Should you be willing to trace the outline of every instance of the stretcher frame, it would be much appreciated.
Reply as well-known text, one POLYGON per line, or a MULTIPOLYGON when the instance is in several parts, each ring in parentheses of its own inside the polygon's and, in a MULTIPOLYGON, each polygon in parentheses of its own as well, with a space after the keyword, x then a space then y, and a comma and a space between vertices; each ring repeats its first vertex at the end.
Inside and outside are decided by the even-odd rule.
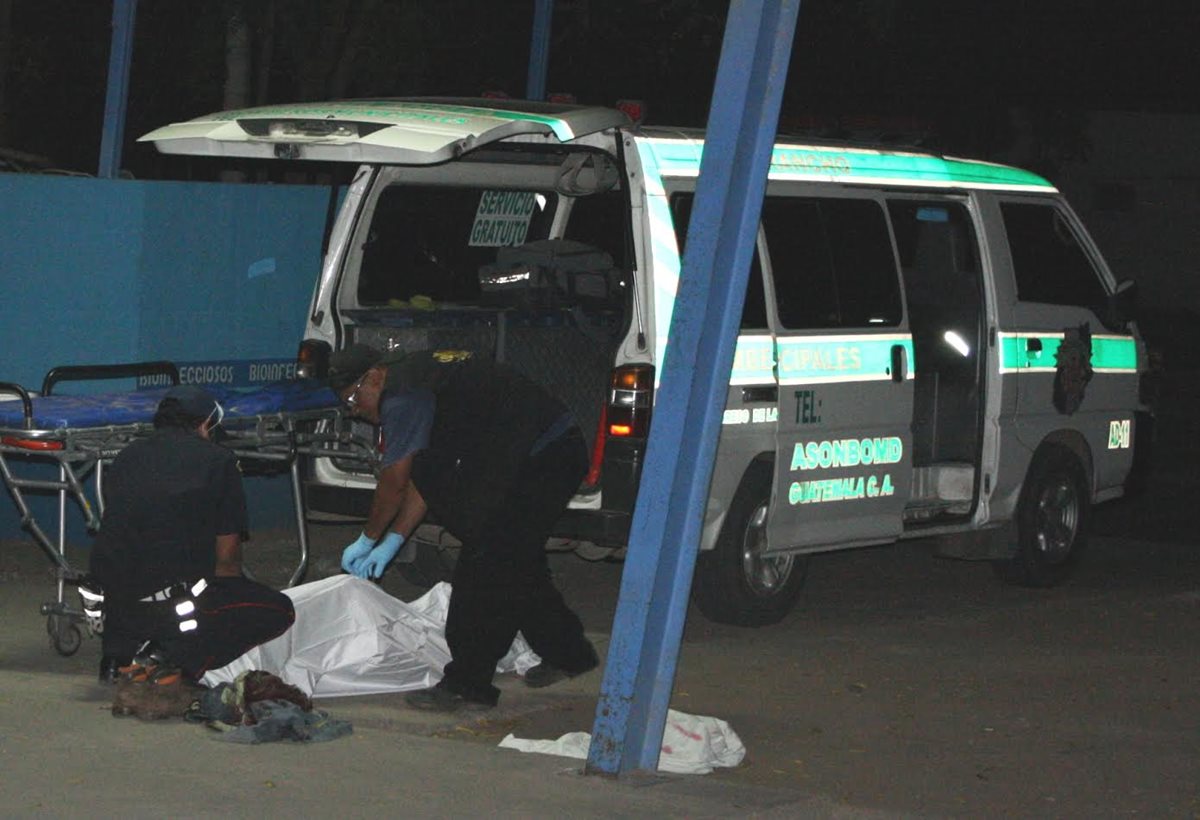
MULTIPOLYGON (((13 382, 0 382, 0 395, 15 395, 23 405, 24 424, 18 427, 0 423, 0 474, 20 515, 20 524, 56 565, 56 599, 41 605, 53 648, 64 657, 76 653, 82 642, 81 624, 89 623, 81 607, 66 603, 66 586, 84 579, 86 572, 71 566, 66 554, 68 498, 78 505, 89 533, 98 533, 104 512, 104 470, 127 445, 154 432, 151 421, 74 427, 38 428, 34 423, 34 399, 51 395, 58 382, 166 376, 172 384, 179 384, 178 370, 172 362, 156 361, 108 365, 60 366, 47 372, 39 395, 13 382), (57 493, 57 537, 53 541, 24 498, 27 491, 57 493), (25 477, 35 464, 57 464, 58 480, 25 477), (95 509, 85 490, 89 478, 94 485, 95 509)), ((302 457, 332 457, 374 468, 379 459, 375 443, 353 433, 344 422, 344 408, 337 404, 326 407, 224 416, 222 443, 244 461, 263 462, 289 471, 299 550, 298 562, 286 586, 297 585, 307 569, 309 557, 307 518, 303 492, 301 462, 302 457)))

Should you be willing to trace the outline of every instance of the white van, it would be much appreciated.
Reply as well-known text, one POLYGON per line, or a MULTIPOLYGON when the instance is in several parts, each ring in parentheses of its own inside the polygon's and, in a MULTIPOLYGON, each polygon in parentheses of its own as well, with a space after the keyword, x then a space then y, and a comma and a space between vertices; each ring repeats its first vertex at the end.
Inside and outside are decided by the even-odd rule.
MULTIPOLYGON (((1077 217, 1052 185, 1033 173, 999 165, 890 148, 780 141, 774 150, 707 510, 694 592, 704 614, 740 625, 775 622, 790 609, 804 580, 806 553, 937 535, 947 554, 992 560, 1004 579, 1044 587, 1063 580, 1083 547, 1090 505, 1121 496, 1132 465, 1143 349, 1129 315, 1131 289, 1117 284, 1077 217)), ((299 357, 303 374, 320 375, 330 351, 357 340, 385 350, 468 349, 512 364, 562 397, 592 439, 592 469, 556 534, 591 545, 621 548, 627 537, 668 331, 703 143, 701 134, 634 126, 616 110, 502 100, 396 99, 276 106, 222 113, 162 128, 144 137, 164 152, 359 163, 337 218, 314 293, 299 357)), ((316 512, 365 513, 373 478, 331 458, 312 463, 306 502, 316 512)))

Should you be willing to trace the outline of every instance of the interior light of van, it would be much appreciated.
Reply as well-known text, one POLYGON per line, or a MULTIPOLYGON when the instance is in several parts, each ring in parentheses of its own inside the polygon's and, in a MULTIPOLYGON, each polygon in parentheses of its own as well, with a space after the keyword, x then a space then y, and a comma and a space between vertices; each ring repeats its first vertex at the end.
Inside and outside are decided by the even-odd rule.
POLYGON ((946 343, 963 357, 969 356, 971 351, 967 342, 956 332, 952 330, 948 330, 943 333, 943 338, 946 343))
POLYGON ((539 211, 544 211, 546 207, 547 203, 547 198, 544 194, 538 193, 535 196, 535 200, 537 207, 539 211))

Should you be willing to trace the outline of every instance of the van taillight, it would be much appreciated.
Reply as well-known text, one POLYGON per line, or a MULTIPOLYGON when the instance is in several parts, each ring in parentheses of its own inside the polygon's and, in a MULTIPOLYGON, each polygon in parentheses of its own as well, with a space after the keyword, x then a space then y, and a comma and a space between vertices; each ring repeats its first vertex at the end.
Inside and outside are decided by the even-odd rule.
POLYGON ((647 438, 650 421, 654 386, 654 367, 646 364, 616 367, 612 374, 610 391, 605 413, 606 432, 609 437, 620 438, 647 438))
POLYGON ((324 378, 327 374, 329 360, 331 353, 330 345, 324 341, 312 339, 307 339, 302 341, 298 349, 296 374, 297 378, 308 378, 317 379, 324 378))

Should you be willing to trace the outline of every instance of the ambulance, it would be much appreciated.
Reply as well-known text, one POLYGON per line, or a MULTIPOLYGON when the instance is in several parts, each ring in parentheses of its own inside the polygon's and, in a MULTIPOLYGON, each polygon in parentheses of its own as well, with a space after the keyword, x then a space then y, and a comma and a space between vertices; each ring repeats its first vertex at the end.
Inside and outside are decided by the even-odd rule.
MULTIPOLYGON (((990 561, 1008 582, 1046 588, 1064 580, 1084 550, 1091 507, 1124 494, 1143 406, 1138 389, 1145 353, 1132 318, 1132 283, 1117 282, 1075 213, 1050 181, 1018 168, 878 145, 822 143, 781 137, 774 147, 703 526, 693 594, 704 615, 721 622, 759 626, 783 619, 801 592, 810 553, 932 537, 942 554, 990 561)), ((555 533, 585 549, 621 550, 626 546, 669 330, 704 142, 700 132, 640 126, 616 109, 492 99, 412 98, 280 105, 219 113, 160 128, 142 138, 166 153, 354 164, 316 281, 298 357, 301 375, 320 377, 332 351, 357 341, 388 351, 463 349, 513 365, 559 396, 573 411, 590 441, 591 469, 555 533)), ((313 513, 365 514, 374 482, 371 474, 335 456, 310 463, 306 499, 313 513)))

